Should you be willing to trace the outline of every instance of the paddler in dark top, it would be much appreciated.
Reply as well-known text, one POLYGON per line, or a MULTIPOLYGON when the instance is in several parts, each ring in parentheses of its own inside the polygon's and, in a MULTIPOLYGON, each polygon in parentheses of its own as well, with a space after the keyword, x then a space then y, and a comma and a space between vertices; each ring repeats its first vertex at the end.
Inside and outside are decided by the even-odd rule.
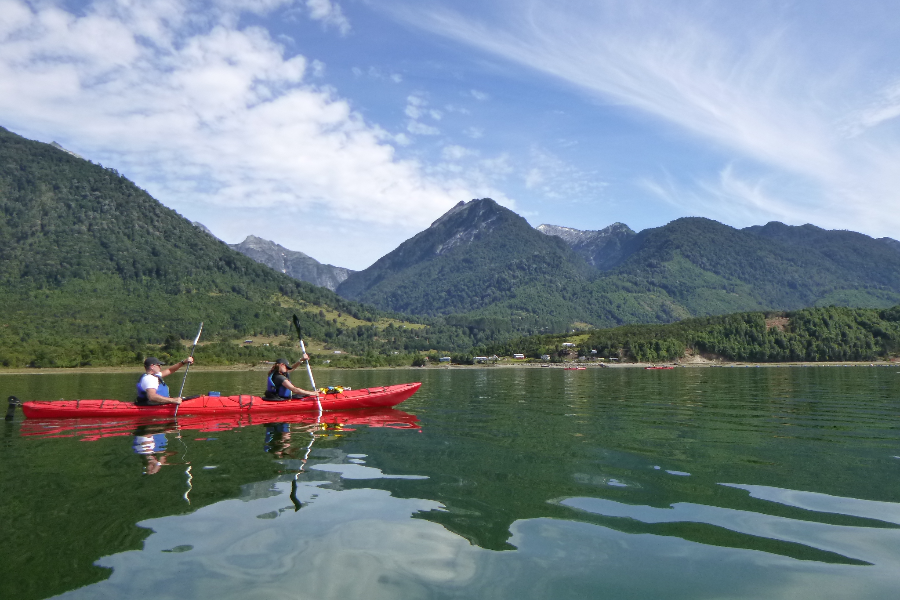
POLYGON ((178 370, 182 366, 195 362, 192 356, 165 369, 161 368, 159 360, 154 357, 149 357, 144 360, 145 373, 137 383, 137 399, 136 404, 141 405, 179 404, 183 401, 181 397, 170 398, 168 386, 164 383, 163 378, 178 370))
POLYGON ((282 401, 313 395, 317 392, 304 390, 294 385, 290 379, 289 372, 304 362, 309 360, 308 354, 304 354, 302 359, 290 366, 287 359, 281 358, 276 361, 268 375, 266 392, 264 398, 265 400, 282 401))

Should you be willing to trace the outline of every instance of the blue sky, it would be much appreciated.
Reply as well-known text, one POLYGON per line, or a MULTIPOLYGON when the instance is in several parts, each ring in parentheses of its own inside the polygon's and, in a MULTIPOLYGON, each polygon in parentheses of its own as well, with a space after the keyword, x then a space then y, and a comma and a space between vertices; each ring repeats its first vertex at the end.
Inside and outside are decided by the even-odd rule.
POLYGON ((900 237, 900 8, 896 2, 789 2, 494 0, 235 0, 183 2, 175 0, 99 0, 88 2, 0 0, 0 125, 32 139, 57 142, 91 160, 119 170, 164 203, 232 244, 253 233, 337 266, 362 269, 425 227, 460 200, 491 196, 530 221, 597 230, 618 220, 637 230, 659 226, 681 216, 705 216, 739 228, 773 221, 859 231, 877 237, 900 237))

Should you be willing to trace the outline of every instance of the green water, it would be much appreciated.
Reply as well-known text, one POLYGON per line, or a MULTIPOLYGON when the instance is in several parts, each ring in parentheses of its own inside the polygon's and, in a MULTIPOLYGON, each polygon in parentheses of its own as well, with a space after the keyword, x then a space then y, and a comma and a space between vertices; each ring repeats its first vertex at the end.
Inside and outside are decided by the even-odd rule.
MULTIPOLYGON (((0 451, 0 598, 261 598, 896 598, 900 582, 900 378, 896 367, 677 369, 673 371, 514 369, 319 372, 317 384, 362 387, 422 380, 421 391, 397 408, 419 418, 413 427, 393 423, 326 425, 296 422, 276 430, 257 424, 201 430, 186 422, 136 430, 128 424, 25 423, 21 414, 4 426, 0 451), (166 445, 153 462, 133 450, 134 433, 165 435, 166 445)), ((0 375, 0 393, 27 399, 132 397, 133 375, 0 375)), ((257 392, 260 373, 190 373, 186 391, 257 392)))

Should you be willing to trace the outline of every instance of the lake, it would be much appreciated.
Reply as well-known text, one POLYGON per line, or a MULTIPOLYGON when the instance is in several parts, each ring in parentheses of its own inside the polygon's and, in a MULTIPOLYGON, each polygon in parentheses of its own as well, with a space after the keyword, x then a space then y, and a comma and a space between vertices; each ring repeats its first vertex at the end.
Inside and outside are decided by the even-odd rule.
MULTIPOLYGON (((18 414, 4 425, 0 450, 0 597, 272 599, 289 598, 815 598, 896 599, 900 575, 900 367, 680 368, 674 370, 498 368, 320 371, 317 384, 364 387, 422 380, 422 389, 393 412, 331 415, 285 423, 252 423, 247 418, 201 423, 183 417, 176 423, 34 422, 18 414)), ((70 374, 0 375, 0 392, 23 399, 132 398, 136 375, 70 374)), ((185 392, 259 393, 264 373, 191 371, 185 392)), ((168 379, 177 391, 182 372, 168 379)))

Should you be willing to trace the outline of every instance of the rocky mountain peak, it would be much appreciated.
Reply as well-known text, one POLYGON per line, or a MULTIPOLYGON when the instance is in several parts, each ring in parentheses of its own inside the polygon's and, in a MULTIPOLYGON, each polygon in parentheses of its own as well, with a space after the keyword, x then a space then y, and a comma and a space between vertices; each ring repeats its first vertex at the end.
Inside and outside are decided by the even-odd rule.
POLYGON ((436 245, 434 249, 435 254, 443 254, 460 245, 472 242, 477 236, 489 233, 499 224, 498 219, 503 211, 496 202, 489 198, 466 202, 460 202, 432 224, 429 229, 436 233, 436 245))
POLYGON ((239 244, 229 244, 230 247, 256 261, 296 279, 314 284, 334 291, 353 271, 345 268, 320 263, 311 257, 302 252, 290 250, 272 241, 249 234, 246 239, 239 244))
POLYGON ((582 230, 556 225, 542 224, 535 228, 543 234, 560 238, 576 252, 581 255, 594 267, 603 270, 611 268, 623 260, 628 255, 623 245, 637 234, 626 225, 619 221, 599 230, 582 230))

